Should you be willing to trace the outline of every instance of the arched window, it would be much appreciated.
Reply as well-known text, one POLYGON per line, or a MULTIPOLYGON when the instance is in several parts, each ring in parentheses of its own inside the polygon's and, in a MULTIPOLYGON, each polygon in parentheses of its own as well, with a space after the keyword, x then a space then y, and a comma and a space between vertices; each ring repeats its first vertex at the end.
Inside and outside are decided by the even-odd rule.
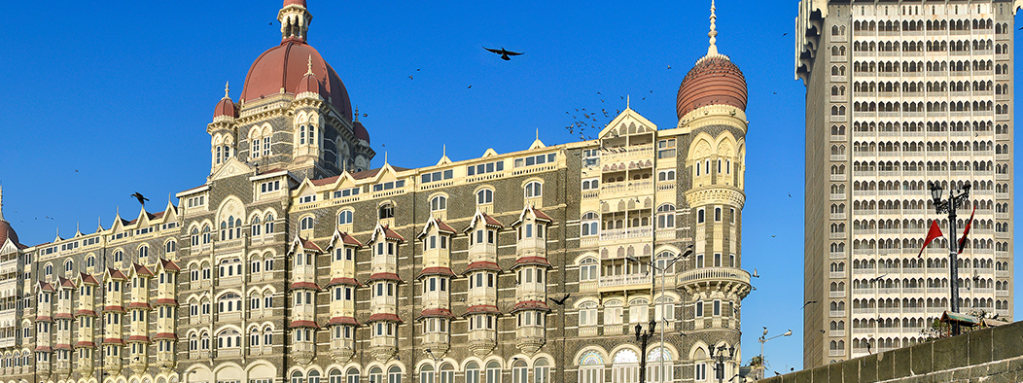
POLYGON ((359 383, 360 381, 360 374, 358 369, 354 367, 350 367, 346 372, 346 382, 344 383, 359 383))
POLYGON ((439 374, 440 379, 439 383, 454 383, 454 367, 450 364, 445 363, 441 366, 439 374))
POLYGON ((639 364, 639 358, 635 351, 628 349, 624 349, 616 353, 613 359, 612 372, 612 382, 638 382, 639 364))
POLYGON ((579 383, 604 383, 604 362, 600 354, 594 351, 589 351, 580 356, 579 367, 579 375, 578 379, 579 383))
POLYGON ((73 271, 74 267, 74 262, 71 260, 69 260, 65 262, 64 267, 65 274, 71 273, 73 271))
POLYGON ((480 383, 480 373, 479 366, 476 362, 471 362, 466 365, 465 370, 465 383, 480 383))
POLYGON ((496 361, 492 361, 486 364, 486 378, 485 383, 500 383, 501 371, 501 367, 496 361))
POLYGON ((657 208, 657 229, 670 229, 675 227, 675 206, 671 204, 664 204, 657 208))
POLYGON ((581 226, 581 236, 595 236, 599 234, 599 217, 595 213, 591 212, 583 215, 581 219, 580 228, 581 226))
POLYGON ((149 254, 149 247, 144 245, 138 248, 138 259, 139 263, 141 263, 145 262, 148 258, 149 254))
POLYGON ((669 382, 673 381, 673 368, 672 366, 673 360, 671 352, 665 348, 661 347, 649 351, 647 358, 647 371, 646 376, 648 382, 669 382))
POLYGON ((165 253, 168 253, 167 254, 176 252, 176 250, 177 246, 176 241, 172 240, 168 241, 165 245, 165 253))
POLYGON ((90 256, 86 259, 86 263, 87 267, 91 268, 96 266, 96 259, 94 256, 90 256))
POLYGON ((338 218, 338 225, 349 225, 353 223, 353 211, 349 210, 344 210, 339 213, 338 218))
POLYGON ((536 198, 542 196, 542 184, 534 181, 529 183, 525 185, 525 198, 536 198))
POLYGON ((593 258, 586 258, 580 262, 580 281, 593 281, 597 280, 598 276, 598 261, 593 258))
POLYGON ((446 210, 447 201, 447 197, 443 196, 437 196, 432 199, 430 203, 431 211, 441 211, 446 210))
POLYGON ((391 366, 388 371, 388 383, 402 383, 402 372, 399 366, 391 366))
POLYGON ((274 232, 274 217, 272 213, 268 213, 265 218, 264 221, 264 226, 265 230, 263 231, 267 234, 270 234, 274 232))
POLYGON ((378 212, 378 218, 383 219, 394 218, 394 210, 393 205, 389 203, 385 203, 379 207, 378 212))
POLYGON ((520 360, 515 361, 512 367, 512 377, 513 383, 528 383, 528 366, 524 360, 518 359, 520 360))
POLYGON ((494 194, 493 190, 489 189, 479 190, 476 194, 477 204, 480 205, 489 204, 493 203, 494 194))
POLYGON ((306 216, 308 217, 303 217, 300 221, 300 230, 312 230, 314 225, 314 218, 310 216, 306 216))
POLYGON ((320 383, 320 374, 317 370, 313 370, 308 373, 308 378, 307 383, 320 383))

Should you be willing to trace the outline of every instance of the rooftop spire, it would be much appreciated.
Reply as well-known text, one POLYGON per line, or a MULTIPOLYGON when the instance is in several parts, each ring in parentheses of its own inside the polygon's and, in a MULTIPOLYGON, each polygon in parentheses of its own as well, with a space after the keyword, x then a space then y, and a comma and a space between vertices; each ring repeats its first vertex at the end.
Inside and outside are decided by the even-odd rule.
POLYGON ((3 204, 2 199, 2 185, 0 185, 0 221, 5 221, 5 220, 2 213, 3 204))
POLYGON ((312 60, 311 55, 309 55, 307 65, 307 71, 306 75, 314 75, 312 69, 312 60))
POLYGON ((716 45, 716 36, 719 34, 716 30, 716 13, 715 0, 712 0, 710 20, 710 31, 708 34, 709 39, 709 43, 708 56, 717 55, 718 51, 716 45))
POLYGON ((229 98, 229 81, 228 81, 226 82, 225 83, 225 90, 224 88, 225 93, 224 97, 225 99, 229 98))

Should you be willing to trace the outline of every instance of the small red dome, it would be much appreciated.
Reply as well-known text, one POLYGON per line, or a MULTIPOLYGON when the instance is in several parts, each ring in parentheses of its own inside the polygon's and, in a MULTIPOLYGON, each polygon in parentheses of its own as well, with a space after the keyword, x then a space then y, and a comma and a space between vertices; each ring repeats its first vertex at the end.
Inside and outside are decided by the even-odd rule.
POLYGON ((677 115, 680 120, 688 113, 698 108, 709 105, 730 105, 745 111, 748 97, 747 85, 743 74, 740 69, 725 56, 715 54, 702 57, 689 72, 683 80, 677 95, 677 115))
POLYGON ((307 73, 301 80, 295 93, 296 95, 300 95, 304 93, 311 92, 323 95, 322 94, 323 89, 322 86, 314 74, 307 73))
POLYGON ((16 245, 20 244, 19 239, 15 231, 7 221, 0 219, 0 245, 4 244, 9 238, 16 245))
POLYGON ((217 104, 215 109, 214 118, 225 116, 236 117, 238 116, 237 111, 233 102, 230 98, 224 97, 217 104))
POLYGON ((274 96, 283 92, 297 94, 299 86, 308 70, 308 63, 311 56, 312 71, 320 82, 321 90, 320 94, 331 102, 344 118, 352 119, 351 105, 346 88, 333 68, 323 59, 315 48, 297 39, 287 39, 278 46, 266 51, 257 58, 248 72, 241 98, 247 103, 266 96, 274 96))
POLYGON ((283 7, 286 7, 290 5, 299 5, 303 7, 307 7, 306 2, 305 0, 284 0, 283 5, 283 7))
POLYGON ((360 121, 356 120, 353 127, 355 137, 360 140, 364 140, 368 145, 370 142, 370 138, 369 134, 367 130, 360 121))

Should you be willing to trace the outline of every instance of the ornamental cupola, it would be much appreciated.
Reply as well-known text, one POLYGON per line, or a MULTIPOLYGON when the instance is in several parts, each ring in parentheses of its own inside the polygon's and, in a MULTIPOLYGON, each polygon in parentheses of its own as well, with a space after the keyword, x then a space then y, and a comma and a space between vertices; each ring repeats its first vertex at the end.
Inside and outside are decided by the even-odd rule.
POLYGON ((281 23, 282 40, 295 39, 304 42, 307 38, 308 29, 312 19, 312 15, 307 9, 305 0, 285 0, 277 18, 281 23))

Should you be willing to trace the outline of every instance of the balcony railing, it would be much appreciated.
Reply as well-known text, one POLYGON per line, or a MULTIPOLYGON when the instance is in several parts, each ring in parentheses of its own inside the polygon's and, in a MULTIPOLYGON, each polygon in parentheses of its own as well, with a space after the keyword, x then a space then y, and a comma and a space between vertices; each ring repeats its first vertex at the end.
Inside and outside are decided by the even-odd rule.
POLYGON ((633 227, 629 228, 605 230, 601 231, 600 236, 600 241, 611 240, 651 237, 653 233, 653 226, 647 226, 645 227, 633 227))
POLYGON ((699 268, 686 271, 679 275, 676 280, 677 285, 684 285, 694 283, 714 282, 718 281, 725 282, 736 282, 750 284, 750 274, 746 271, 741 269, 728 267, 710 267, 708 268, 699 268))

